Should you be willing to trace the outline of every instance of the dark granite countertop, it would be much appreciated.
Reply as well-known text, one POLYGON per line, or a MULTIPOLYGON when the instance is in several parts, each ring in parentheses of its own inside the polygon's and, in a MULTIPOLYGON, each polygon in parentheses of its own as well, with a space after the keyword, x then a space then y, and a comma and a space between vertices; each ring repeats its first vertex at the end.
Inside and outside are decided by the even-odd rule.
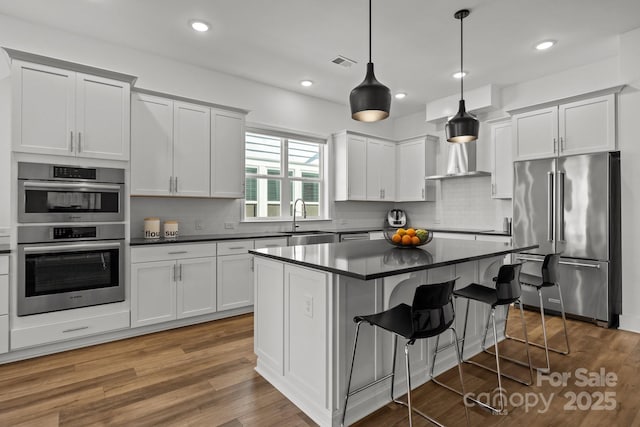
POLYGON ((517 247, 505 243, 435 238, 431 243, 418 248, 398 248, 392 246, 384 240, 358 241, 250 250, 249 252, 260 256, 364 280, 368 280, 405 273, 423 270, 528 250, 537 247, 537 245, 517 247))
POLYGON ((0 254, 7 254, 11 252, 9 244, 0 244, 0 254))
POLYGON ((166 239, 162 238, 158 239, 131 238, 130 243, 131 246, 166 244, 195 243, 199 242, 233 240, 267 238, 286 237, 292 234, 291 233, 281 232, 248 232, 244 233, 190 235, 180 236, 174 239, 166 239))

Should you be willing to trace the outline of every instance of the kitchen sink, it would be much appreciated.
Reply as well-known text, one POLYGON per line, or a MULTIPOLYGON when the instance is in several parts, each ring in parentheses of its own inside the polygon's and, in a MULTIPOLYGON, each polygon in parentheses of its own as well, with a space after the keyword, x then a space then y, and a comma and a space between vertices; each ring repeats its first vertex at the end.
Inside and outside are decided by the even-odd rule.
POLYGON ((338 241, 338 235, 334 233, 321 231, 295 231, 297 232, 292 232, 290 236, 288 236, 288 245, 291 246, 324 243, 334 243, 338 241))

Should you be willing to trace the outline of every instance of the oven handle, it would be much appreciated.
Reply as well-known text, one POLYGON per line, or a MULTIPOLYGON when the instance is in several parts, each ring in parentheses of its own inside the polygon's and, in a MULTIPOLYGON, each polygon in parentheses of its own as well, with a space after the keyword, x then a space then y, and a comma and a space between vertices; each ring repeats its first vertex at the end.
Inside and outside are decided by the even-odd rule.
POLYGON ((76 183, 56 182, 24 181, 24 187, 34 188, 55 189, 83 189, 88 188, 88 189, 111 190, 119 191, 121 189, 121 185, 116 185, 93 183, 76 183))
POLYGON ((54 252, 64 252, 74 250, 108 249, 114 248, 118 248, 121 246, 121 242, 115 242, 113 243, 95 243, 73 244, 52 245, 46 246, 33 246, 25 247, 24 250, 25 253, 54 252))

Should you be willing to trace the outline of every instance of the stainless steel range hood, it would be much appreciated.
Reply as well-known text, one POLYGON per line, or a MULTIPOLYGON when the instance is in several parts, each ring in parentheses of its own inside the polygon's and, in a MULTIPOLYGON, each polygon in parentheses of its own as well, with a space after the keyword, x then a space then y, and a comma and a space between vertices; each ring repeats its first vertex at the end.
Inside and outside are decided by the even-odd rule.
POLYGON ((490 172, 476 170, 476 141, 467 143, 448 143, 447 166, 447 173, 443 175, 428 176, 424 179, 431 180, 438 180, 458 178, 469 177, 478 177, 491 176, 490 172))

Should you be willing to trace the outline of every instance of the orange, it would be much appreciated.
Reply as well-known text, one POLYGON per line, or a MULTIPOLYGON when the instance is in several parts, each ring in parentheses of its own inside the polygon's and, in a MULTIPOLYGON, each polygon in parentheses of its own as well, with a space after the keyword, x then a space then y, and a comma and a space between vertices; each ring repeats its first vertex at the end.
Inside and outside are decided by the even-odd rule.
POLYGON ((412 236, 414 237, 411 237, 412 244, 415 245, 419 245, 421 242, 420 238, 416 236, 412 236))
POLYGON ((401 236, 404 236, 406 234, 406 230, 402 228, 399 228, 396 233, 401 236))
POLYGON ((406 234, 410 235, 411 236, 415 236, 416 234, 416 230, 412 228, 410 228, 406 230, 406 234))
POLYGON ((392 241, 395 243, 401 243, 403 237, 396 233, 392 237, 392 241))
POLYGON ((412 243, 412 237, 408 235, 404 234, 406 235, 402 236, 402 244, 405 245, 411 245, 412 243))

